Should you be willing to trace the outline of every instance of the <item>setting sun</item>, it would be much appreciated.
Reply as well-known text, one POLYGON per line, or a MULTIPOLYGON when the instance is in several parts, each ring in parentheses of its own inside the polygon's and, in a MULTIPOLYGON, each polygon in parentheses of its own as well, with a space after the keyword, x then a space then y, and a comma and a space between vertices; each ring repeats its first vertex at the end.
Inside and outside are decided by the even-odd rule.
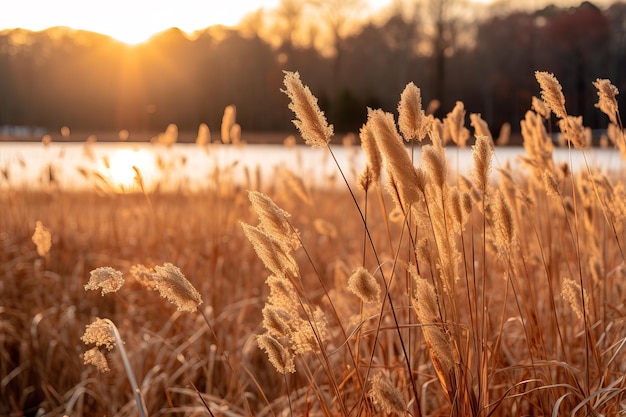
POLYGON ((11 3, 11 13, 0 13, 0 30, 6 28, 21 28, 35 30, 41 30, 56 26, 63 26, 102 33, 129 44, 136 44, 145 41, 155 34, 171 27, 176 27, 188 33, 217 24, 230 26, 235 25, 248 13, 262 7, 267 8, 276 7, 280 0, 248 0, 210 1, 199 2, 192 0, 181 0, 176 2, 160 0, 135 0, 131 1, 117 0, 110 0, 106 2, 89 2, 77 0, 61 0, 53 2, 45 0, 26 0, 11 3))
MULTIPOLYGON (((175 2, 163 0, 110 0, 106 2, 93 2, 77 0, 61 0, 52 2, 47 0, 24 0, 11 3, 11 13, 0 13, 0 29, 22 28, 32 30, 43 30, 51 27, 62 26, 105 34, 130 45, 134 45, 144 42, 155 34, 172 27, 176 27, 189 34, 213 25, 235 26, 248 14, 262 8, 269 10, 278 6, 281 0, 232 0, 226 1, 208 0, 201 2, 193 0, 182 0, 175 2)), ((378 9, 391 3, 391 0, 370 0, 365 2, 373 9, 378 9)))

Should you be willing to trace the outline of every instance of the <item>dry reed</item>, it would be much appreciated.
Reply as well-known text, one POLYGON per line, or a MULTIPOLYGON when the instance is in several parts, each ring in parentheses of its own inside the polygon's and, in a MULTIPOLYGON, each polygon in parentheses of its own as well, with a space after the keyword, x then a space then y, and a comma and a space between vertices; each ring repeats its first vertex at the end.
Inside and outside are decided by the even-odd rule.
POLYGON ((316 97, 311 92, 309 88, 303 85, 298 72, 285 72, 284 84, 286 89, 282 91, 288 96, 291 101, 289 107, 296 115, 297 119, 293 122, 300 132, 306 143, 313 147, 326 147, 333 134, 333 126, 328 124, 323 112, 319 108, 316 97))
POLYGON ((45 227, 41 221, 36 221, 35 230, 32 236, 31 240, 36 246, 37 252, 39 256, 44 256, 50 251, 52 244, 52 236, 50 231, 45 227))
MULTIPOLYGON (((466 416, 570 415, 620 415, 624 407, 626 361, 623 248, 626 193, 621 173, 575 172, 571 167, 555 164, 546 120, 537 102, 521 123, 525 151, 522 168, 501 165, 499 184, 491 176, 492 140, 479 136, 474 141, 471 181, 448 170, 441 120, 433 119, 428 135, 434 143, 421 149, 422 159, 413 162, 390 113, 371 109, 361 137, 371 137, 364 189, 388 175, 391 196, 404 211, 381 204, 362 218, 347 215, 354 200, 333 188, 306 188, 312 204, 303 207, 298 198, 267 181, 265 189, 248 193, 224 176, 212 179, 219 188, 196 193, 152 193, 153 209, 137 196, 78 194, 45 190, 41 194, 13 190, 0 196, 8 215, 0 217, 0 266, 4 304, 0 309, 0 375, 0 414, 90 415, 130 415, 144 412, 141 397, 146 398, 150 414, 307 415, 351 415, 362 417, 383 413, 466 416), (100 348, 85 351, 81 360, 110 372, 96 376, 82 365, 75 347, 87 320, 96 314, 123 325, 125 344, 115 340, 111 324, 88 325, 82 340, 128 349, 127 364, 141 376, 136 409, 122 380, 123 370, 100 348), (107 263, 113 272, 94 278, 93 289, 112 291, 120 286, 117 271, 130 271, 124 288, 111 298, 82 294, 81 277, 107 263), (183 311, 198 309, 204 295, 203 317, 163 308, 145 296, 144 286, 155 290, 159 284, 174 290, 173 302, 183 311), (37 219, 54 231, 55 248, 40 259, 32 242, 31 226, 37 219), (371 235, 371 246, 365 248, 360 239, 364 226, 371 235), (183 276, 181 269, 198 278, 195 286, 183 276), (154 265, 168 258, 174 263, 152 268, 139 264, 154 265), (273 202, 289 204, 292 217, 273 202), (352 276, 345 265, 362 265, 352 276), (208 338, 202 318, 215 333, 208 338), (395 216, 399 221, 385 225, 383 220, 395 216)), ((551 92, 562 123, 573 123, 574 144, 581 142, 582 121, 569 119, 554 83, 551 92)), ((611 121, 609 135, 619 147, 623 140, 622 129, 611 121)), ((325 134, 315 136, 320 147, 328 144, 325 134)), ((600 85, 609 100, 614 89, 600 85)), ((457 109, 457 131, 464 129, 457 109)), ((299 89, 300 98, 315 102, 299 89)))

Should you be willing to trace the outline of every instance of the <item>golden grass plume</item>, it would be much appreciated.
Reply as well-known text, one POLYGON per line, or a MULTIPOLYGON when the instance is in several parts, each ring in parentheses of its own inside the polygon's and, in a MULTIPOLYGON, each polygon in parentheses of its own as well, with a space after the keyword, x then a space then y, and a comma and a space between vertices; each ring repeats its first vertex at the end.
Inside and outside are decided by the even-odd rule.
POLYGON ((37 253, 41 256, 45 256, 50 251, 52 244, 52 236, 50 231, 45 227, 41 221, 36 221, 35 228, 34 232, 32 236, 32 242, 36 245, 37 253))
POLYGON ((563 119, 568 115, 565 107, 565 98, 563 94, 561 85, 555 76, 551 73, 543 71, 536 71, 535 76, 541 88, 541 96, 546 105, 547 105, 558 118, 563 119))
POLYGON ((200 294, 195 288, 187 279, 178 267, 170 263, 164 263, 163 266, 155 266, 155 272, 153 276, 155 282, 156 288, 160 295, 175 305, 178 311, 195 312, 202 302, 202 298, 200 294))
POLYGON ((357 267, 349 278, 348 281, 348 289, 357 296, 364 302, 378 302, 380 299, 381 288, 375 277, 364 267, 357 267))
POLYGON ((288 107, 295 113, 296 119, 292 121, 301 134, 306 143, 314 148, 326 147, 333 134, 333 126, 328 124, 323 112, 319 108, 317 98, 313 95, 308 87, 303 85, 298 72, 293 72, 285 71, 284 84, 286 89, 282 91, 288 96, 291 101, 288 107))
POLYGON ((89 281, 84 287, 85 290, 96 290, 100 289, 103 296, 108 293, 115 292, 119 290, 124 283, 123 273, 110 267, 100 267, 91 271, 89 281))

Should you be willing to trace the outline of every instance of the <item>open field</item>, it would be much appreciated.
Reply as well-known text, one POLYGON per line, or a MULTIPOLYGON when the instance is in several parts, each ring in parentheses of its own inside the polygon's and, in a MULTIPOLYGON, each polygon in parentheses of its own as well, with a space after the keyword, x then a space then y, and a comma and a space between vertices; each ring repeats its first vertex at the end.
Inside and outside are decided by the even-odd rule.
MULTIPOLYGON (((400 102, 399 132, 391 114, 372 110, 360 138, 369 161, 362 175, 343 189, 314 187, 296 171, 284 171, 272 181, 253 181, 259 188, 251 191, 216 174, 210 181, 221 185, 194 192, 68 192, 53 187, 36 192, 6 187, 0 194, 0 415, 68 416, 205 415, 222 416, 351 415, 474 416, 567 415, 612 416, 626 413, 626 230, 625 171, 605 172, 590 165, 576 171, 554 163, 547 128, 552 122, 531 110, 523 123, 525 154, 523 169, 502 168, 491 182, 492 141, 476 122, 472 171, 465 176, 454 174, 440 135, 446 128, 420 111, 418 91, 408 86, 400 102), (414 165, 401 137, 431 139, 414 165), (95 338, 82 337, 96 317, 111 320, 95 338), (94 341, 111 341, 115 328, 125 343, 91 350, 94 341), (123 284, 114 273, 98 280, 91 272, 105 266, 123 273, 123 284), (111 369, 102 373, 84 359, 111 369), (132 379, 137 380, 139 390, 133 396, 132 379), (179 268, 184 278, 168 266, 169 262, 179 268), (92 360, 103 353, 107 362, 92 360), (128 367, 120 356, 128 353, 128 367)), ((288 73, 284 82, 304 138, 313 146, 324 148, 331 132, 298 77, 288 73)), ((575 123, 546 95, 572 146, 585 147, 575 123)), ((619 116, 613 115, 619 126, 614 146, 623 149, 624 135, 619 116)), ((462 130, 448 125, 448 135, 461 147, 462 130)), ((341 182, 346 167, 338 166, 335 181, 341 182)))

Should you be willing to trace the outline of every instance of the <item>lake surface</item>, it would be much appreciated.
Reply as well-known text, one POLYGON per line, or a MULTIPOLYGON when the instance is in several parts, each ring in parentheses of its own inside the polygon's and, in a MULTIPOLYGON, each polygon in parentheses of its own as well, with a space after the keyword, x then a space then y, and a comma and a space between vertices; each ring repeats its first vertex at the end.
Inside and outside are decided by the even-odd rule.
MULTIPOLYGON (((255 185, 249 178, 256 178, 257 170, 264 181, 271 181, 276 171, 285 168, 289 169, 311 185, 328 185, 331 178, 335 178, 334 183, 341 184, 338 168, 327 149, 313 149, 304 145, 289 147, 281 145, 232 145, 212 144, 207 147, 200 147, 195 144, 175 144, 169 147, 147 143, 99 143, 53 142, 49 144, 18 142, 0 142, 0 188, 33 188, 48 187, 52 177, 56 186, 63 189, 88 189, 106 183, 116 191, 125 191, 136 189, 134 165, 141 172, 146 188, 151 189, 158 184, 163 189, 183 189, 197 190, 216 186, 219 181, 235 181, 244 185, 255 185)), ((365 155, 359 147, 333 146, 333 152, 346 176, 353 181, 365 165, 365 155)), ((585 151, 588 163, 605 171, 622 170, 625 165, 616 149, 593 149, 585 151)), ((453 147, 446 150, 451 169, 466 173, 472 166, 471 148, 460 149, 453 147)), ((518 157, 523 154, 523 148, 515 147, 497 147, 493 163, 494 169, 502 166, 509 161, 513 167, 519 166, 518 157)), ((573 170, 584 169, 584 160, 582 152, 573 150, 571 154, 573 170)), ((570 161, 570 154, 567 149, 557 148, 554 152, 554 161, 559 162, 570 161)), ((415 160, 419 160, 419 148, 415 148, 415 160)))

